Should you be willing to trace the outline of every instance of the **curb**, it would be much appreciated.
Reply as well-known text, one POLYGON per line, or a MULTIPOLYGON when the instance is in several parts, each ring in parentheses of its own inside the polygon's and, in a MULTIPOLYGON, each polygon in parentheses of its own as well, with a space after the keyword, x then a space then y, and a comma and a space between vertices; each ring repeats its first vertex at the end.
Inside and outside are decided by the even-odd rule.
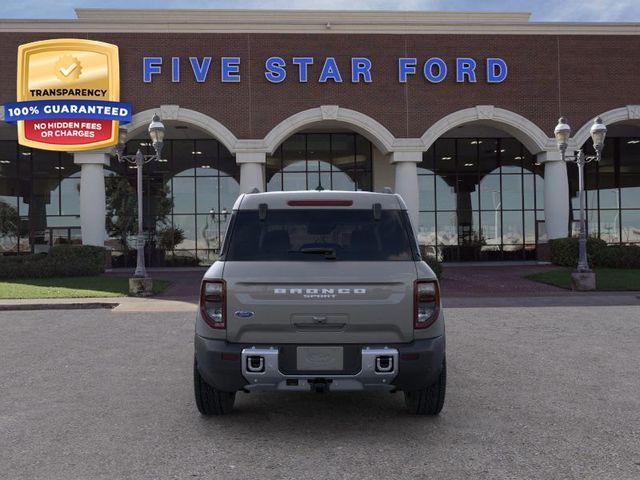
POLYGON ((69 310, 92 309, 112 309, 120 305, 119 303, 103 302, 86 302, 84 303, 53 303, 49 304, 45 303, 25 304, 0 304, 0 311, 22 311, 45 310, 69 310))

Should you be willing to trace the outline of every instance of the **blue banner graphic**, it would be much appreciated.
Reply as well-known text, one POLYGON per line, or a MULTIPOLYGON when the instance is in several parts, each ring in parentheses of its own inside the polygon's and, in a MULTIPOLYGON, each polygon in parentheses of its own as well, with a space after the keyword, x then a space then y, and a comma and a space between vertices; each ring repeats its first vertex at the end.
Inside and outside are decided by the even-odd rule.
POLYGON ((131 122, 132 110, 131 104, 122 102, 91 100, 38 100, 9 103, 5 104, 5 121, 9 123, 26 120, 57 119, 111 120, 125 124, 131 122))

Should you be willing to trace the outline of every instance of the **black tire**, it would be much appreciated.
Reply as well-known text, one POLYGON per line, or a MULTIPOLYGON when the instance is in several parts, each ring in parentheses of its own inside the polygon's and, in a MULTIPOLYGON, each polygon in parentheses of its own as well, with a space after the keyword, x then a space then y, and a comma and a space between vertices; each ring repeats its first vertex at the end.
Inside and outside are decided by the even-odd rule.
POLYGON ((206 416, 215 415, 224 415, 232 412, 235 399, 235 392, 226 392, 220 391, 212 387, 203 379, 198 370, 196 361, 194 359, 194 387, 195 399, 198 410, 201 414, 206 416))
POLYGON ((436 381, 431 385, 420 390, 404 392, 405 398, 405 403, 407 408, 410 413, 418 415, 438 415, 441 411, 444 404, 446 389, 446 360, 443 360, 442 369, 436 381))

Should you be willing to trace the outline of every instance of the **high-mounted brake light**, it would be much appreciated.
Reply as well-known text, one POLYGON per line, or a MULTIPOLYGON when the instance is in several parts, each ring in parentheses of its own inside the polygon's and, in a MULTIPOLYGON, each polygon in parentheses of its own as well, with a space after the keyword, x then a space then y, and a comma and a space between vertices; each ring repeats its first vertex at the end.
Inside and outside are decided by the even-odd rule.
POLYGON ((414 285, 414 329, 422 329, 427 328, 433 324, 438 317, 440 308, 440 296, 438 282, 433 280, 417 280, 414 285))
POLYGON ((226 328, 226 283, 222 280, 208 280, 204 279, 201 286, 200 303, 200 308, 202 316, 205 321, 211 328, 222 329, 226 328))
POLYGON ((353 200, 342 200, 338 199, 332 200, 328 199, 326 200, 290 200, 286 203, 290 206, 314 206, 319 207, 326 206, 330 207, 341 206, 353 206, 353 200))

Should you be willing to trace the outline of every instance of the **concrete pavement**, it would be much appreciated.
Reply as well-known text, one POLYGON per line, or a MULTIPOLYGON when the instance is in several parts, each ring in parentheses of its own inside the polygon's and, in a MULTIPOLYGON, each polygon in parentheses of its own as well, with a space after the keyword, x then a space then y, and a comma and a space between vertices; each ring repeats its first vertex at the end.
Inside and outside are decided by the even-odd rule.
POLYGON ((128 313, 112 310, 0 313, 0 479, 172 479, 176 478, 265 479, 493 478, 634 479, 640 478, 640 348, 640 307, 636 306, 599 307, 447 308, 449 382, 445 408, 439 418, 418 418, 405 414, 400 394, 344 394, 338 395, 238 394, 237 413, 225 418, 204 419, 197 414, 191 392, 193 313, 128 313))

